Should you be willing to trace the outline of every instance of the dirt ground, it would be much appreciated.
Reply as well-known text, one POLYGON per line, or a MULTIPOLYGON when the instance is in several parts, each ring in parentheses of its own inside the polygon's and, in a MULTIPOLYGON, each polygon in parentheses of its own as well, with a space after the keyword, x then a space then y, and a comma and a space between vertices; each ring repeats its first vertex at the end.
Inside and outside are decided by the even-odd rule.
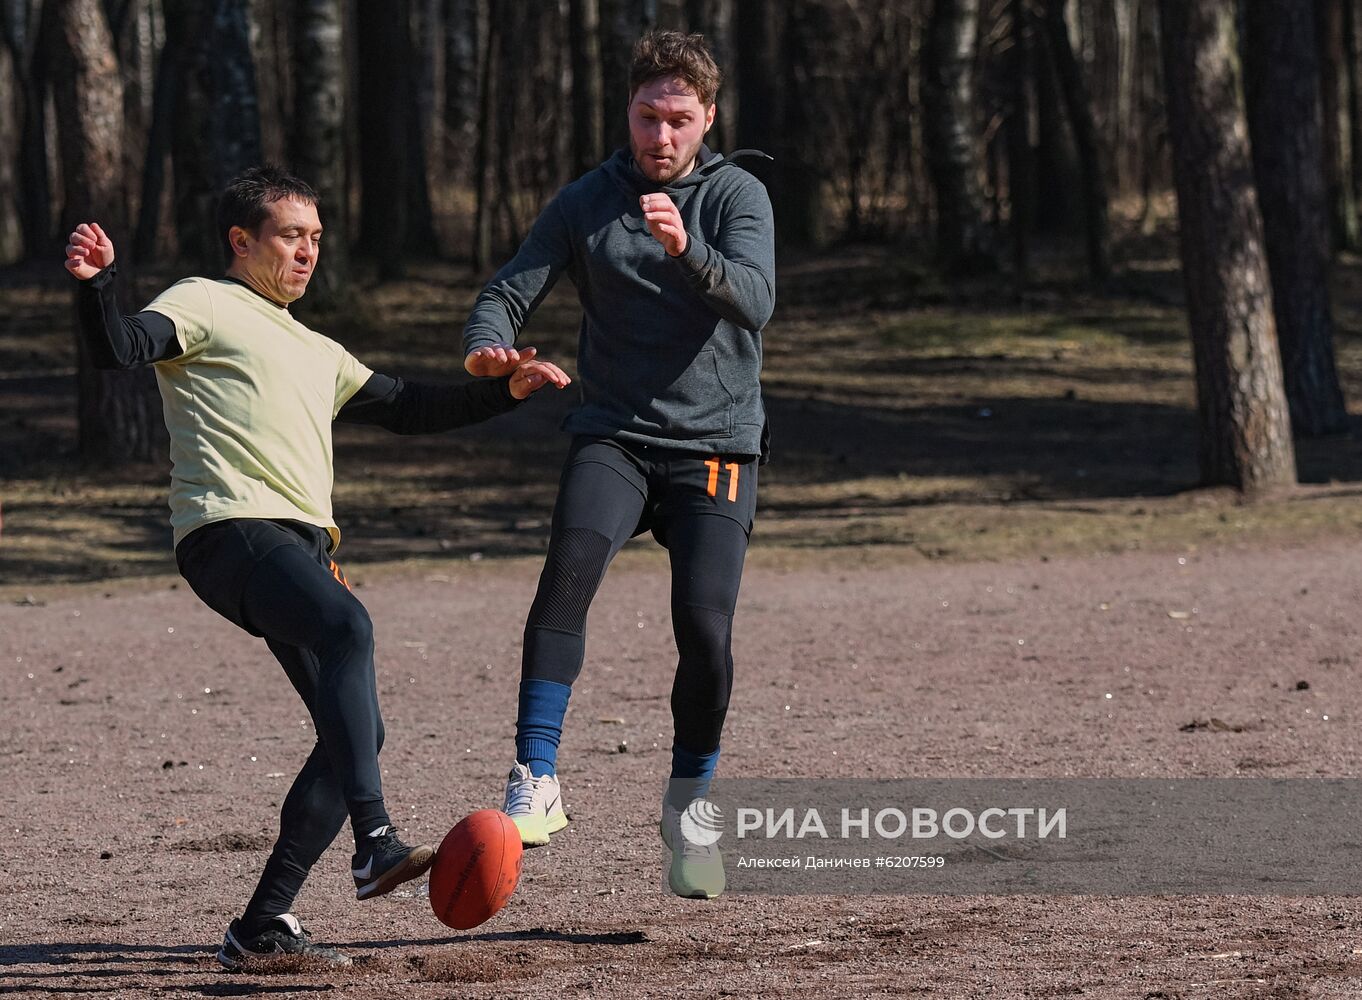
MULTIPOLYGON (((314 739, 305 715, 263 645, 214 616, 172 578, 42 588, 0 608, 0 778, 9 800, 0 855, 0 994, 164 997, 331 994, 344 997, 656 996, 1227 997, 1355 997, 1362 994, 1362 906, 1356 898, 727 896, 708 903, 666 894, 654 816, 668 760, 671 649, 664 559, 650 542, 633 543, 619 559, 592 612, 587 668, 575 691, 561 764, 571 826, 525 859, 525 877, 507 909, 475 932, 453 933, 435 921, 418 887, 360 905, 351 898, 344 836, 323 858, 295 908, 317 936, 357 957, 345 973, 297 967, 246 975, 221 973, 211 955, 265 860, 280 799, 314 739)), ((948 564, 887 548, 869 565, 854 550, 825 548, 794 563, 757 557, 746 576, 734 644, 737 680, 721 771, 729 777, 1358 776, 1362 711, 1362 541, 1332 543, 948 564)), ((520 630, 539 566, 531 558, 445 562, 355 575, 376 623, 381 696, 388 732, 384 791, 406 831, 435 842, 459 816, 497 802, 510 758, 520 630)))
MULTIPOLYGON (((304 712, 262 645, 213 616, 172 575, 163 466, 83 469, 76 458, 69 286, 57 267, 0 271, 0 781, 9 794, 0 867, 0 995, 463 997, 863 996, 1176 998, 1362 997, 1362 906, 1356 898, 1162 897, 728 896, 703 904, 666 893, 654 816, 668 760, 671 648, 664 555, 644 540, 625 549, 592 612, 588 666, 574 696, 561 767, 572 823, 549 847, 526 855, 526 876, 507 910, 475 932, 456 935, 435 921, 418 888, 358 906, 341 842, 324 857, 296 908, 316 936, 357 956, 348 973, 291 967, 248 976, 222 974, 211 955, 262 866, 283 792, 313 742, 304 712)), ((1197 486, 1194 386, 1170 228, 1149 237, 1124 232, 1113 283, 1093 292, 1038 254, 1035 281, 1020 295, 1001 279, 946 285, 903 248, 845 247, 812 260, 783 258, 762 383, 775 434, 734 640, 738 677, 720 774, 728 777, 1359 776, 1362 449, 1353 435, 1298 443, 1299 488, 1253 502, 1197 486)), ((510 757, 521 630, 542 555, 564 439, 555 429, 571 398, 549 395, 474 431, 401 441, 373 428, 337 428, 336 513, 346 533, 340 557, 374 616, 386 724, 385 790, 406 831, 433 842, 470 810, 498 804, 510 757)), ((457 331, 479 285, 465 267, 417 264, 409 281, 362 288, 360 311, 316 324, 376 369, 416 378, 459 378, 457 331)), ((1362 398, 1362 265, 1345 256, 1335 273, 1338 366, 1356 424, 1362 398)), ((577 314, 566 282, 542 307, 526 340, 570 370, 577 314)), ((143 270, 143 299, 181 275, 143 270)))

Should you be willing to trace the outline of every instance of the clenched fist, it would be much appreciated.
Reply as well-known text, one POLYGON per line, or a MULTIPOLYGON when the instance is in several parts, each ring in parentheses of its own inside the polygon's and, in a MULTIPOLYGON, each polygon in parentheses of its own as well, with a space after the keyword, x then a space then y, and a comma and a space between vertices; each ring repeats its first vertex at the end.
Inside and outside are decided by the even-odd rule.
POLYGON ((66 249, 65 267, 77 279, 88 280, 113 263, 116 256, 112 242, 97 223, 80 223, 70 235, 66 249))

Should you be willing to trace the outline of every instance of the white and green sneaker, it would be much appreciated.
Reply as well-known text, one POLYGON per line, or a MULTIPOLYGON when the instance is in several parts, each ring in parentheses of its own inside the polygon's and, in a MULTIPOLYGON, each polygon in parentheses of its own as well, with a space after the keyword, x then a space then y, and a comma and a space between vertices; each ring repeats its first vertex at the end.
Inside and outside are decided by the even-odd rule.
POLYGON ((523 846, 543 846, 549 843, 550 835, 566 827, 568 819, 563 806, 559 782, 554 774, 535 778, 526 764, 516 762, 508 778, 503 811, 512 819, 520 833, 523 846))
POLYGON ((671 853, 667 874, 667 883, 672 893, 683 898, 714 899, 724 891, 726 880, 722 857, 717 843, 720 830, 714 822, 715 809, 706 799, 695 799, 684 809, 677 809, 664 799, 660 827, 661 837, 671 853))

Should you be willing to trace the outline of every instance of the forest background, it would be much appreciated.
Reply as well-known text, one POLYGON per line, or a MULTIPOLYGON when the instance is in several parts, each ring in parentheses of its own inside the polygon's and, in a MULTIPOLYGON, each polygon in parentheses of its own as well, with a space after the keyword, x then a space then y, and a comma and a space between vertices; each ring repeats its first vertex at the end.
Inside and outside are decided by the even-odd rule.
MULTIPOLYGON (((170 571, 164 429, 151 373, 96 373, 78 350, 61 247, 73 222, 96 217, 115 238, 130 309, 179 277, 223 268, 211 222, 215 193, 240 169, 265 160, 286 165, 320 190, 327 233, 321 266, 299 314, 381 371, 439 379, 460 379, 459 330, 478 287, 512 252, 553 192, 624 144, 629 48, 650 25, 704 33, 726 73, 711 148, 760 148, 773 159, 745 163, 768 185, 777 213, 781 273, 763 380, 775 438, 757 542, 783 551, 851 545, 892 558, 971 558, 1356 534, 1356 404, 1362 385, 1359 201, 1362 197, 1362 90, 1356 1, 1067 0, 3 0, 0 55, 0 586, 170 571)), ((346 558, 361 562, 540 552, 565 438, 553 429, 571 400, 548 398, 475 432, 396 444, 377 430, 338 428, 337 514, 347 529, 346 558)), ((565 281, 522 337, 572 370, 579 313, 565 281)))

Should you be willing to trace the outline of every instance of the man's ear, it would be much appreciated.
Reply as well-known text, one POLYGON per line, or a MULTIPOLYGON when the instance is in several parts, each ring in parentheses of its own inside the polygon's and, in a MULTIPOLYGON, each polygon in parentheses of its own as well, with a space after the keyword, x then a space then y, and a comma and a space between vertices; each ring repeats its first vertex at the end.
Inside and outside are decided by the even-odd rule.
POLYGON ((712 127, 714 122, 717 110, 717 102, 709 104, 706 113, 706 122, 704 132, 706 135, 712 127))
POLYGON ((232 226, 228 234, 228 240, 234 254, 237 258, 243 258, 247 256, 249 249, 249 242, 250 234, 242 226, 232 226))

